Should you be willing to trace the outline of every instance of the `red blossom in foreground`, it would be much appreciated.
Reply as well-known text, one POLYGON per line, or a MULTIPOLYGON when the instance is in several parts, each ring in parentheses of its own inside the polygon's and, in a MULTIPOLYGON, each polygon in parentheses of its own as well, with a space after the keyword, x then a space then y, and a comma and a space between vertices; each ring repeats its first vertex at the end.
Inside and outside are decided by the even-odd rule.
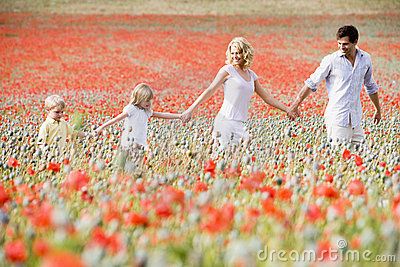
POLYGON ((347 186, 350 195, 360 195, 364 194, 365 190, 365 186, 364 185, 360 180, 356 179, 354 180, 353 180, 348 184, 348 188, 347 186))
POLYGON ((331 254, 330 252, 331 250, 331 246, 330 242, 326 240, 321 240, 323 241, 318 242, 317 247, 317 251, 316 255, 319 260, 328 261, 331 254))
POLYGON ((47 168, 47 170, 55 172, 60 172, 61 166, 61 165, 62 164, 58 163, 49 162, 47 168))
POLYGON ((60 251, 58 252, 54 252, 44 257, 41 267, 46 267, 83 267, 85 266, 83 262, 80 258, 80 257, 70 252, 64 251, 60 251))
POLYGON ((10 168, 11 167, 15 168, 19 166, 20 164, 17 159, 16 159, 12 157, 10 157, 7 162, 7 164, 10 168))
POLYGON ((284 211, 278 208, 274 203, 273 199, 268 198, 262 202, 262 206, 265 213, 279 220, 281 220, 285 219, 286 215, 284 211))
POLYGON ((325 215, 321 210, 320 207, 314 204, 312 204, 308 206, 306 213, 306 217, 309 221, 313 223, 319 220, 324 219, 325 215))
POLYGON ((322 184, 314 188, 314 195, 320 197, 333 198, 337 198, 339 197, 339 193, 337 189, 329 185, 322 184))
POLYGON ((166 218, 171 216, 173 213, 172 207, 169 205, 165 203, 157 203, 155 206, 155 211, 157 215, 158 216, 162 218, 166 218))
POLYGON ((47 241, 40 239, 38 239, 34 241, 33 246, 33 251, 36 255, 41 257, 42 256, 46 255, 50 250, 50 246, 47 242, 47 241))
POLYGON ((194 186, 194 187, 193 191, 196 192, 200 192, 207 191, 208 189, 208 185, 206 183, 199 181, 197 181, 194 186))
POLYGON ((49 203, 45 202, 44 202, 39 206, 30 207, 28 213, 30 213, 29 217, 32 224, 36 227, 44 228, 51 227, 52 225, 52 212, 53 208, 49 203))
POLYGON ((285 201, 289 202, 291 199, 293 193, 290 189, 286 188, 279 188, 279 190, 277 192, 276 197, 281 200, 284 201, 285 201))
POLYGON ((74 190, 79 191, 82 187, 86 186, 89 182, 90 178, 86 173, 85 171, 77 170, 73 170, 75 171, 71 171, 67 177, 66 180, 63 185, 65 188, 74 190))
POLYGON ((131 212, 126 216, 125 223, 130 226, 146 226, 149 224, 149 220, 147 216, 145 215, 133 212, 131 212))
POLYGON ((30 165, 27 169, 27 173, 32 176, 36 174, 36 173, 32 168, 30 165))
POLYGON ((354 160, 355 160, 355 164, 358 166, 361 166, 363 163, 363 159, 359 156, 355 154, 353 154, 354 160))
POLYGON ((0 207, 1 207, 7 202, 11 199, 10 198, 2 184, 0 184, 0 207))
POLYGON ((11 262, 16 263, 21 263, 26 261, 27 257, 27 253, 25 245, 23 241, 21 240, 15 240, 4 245, 4 251, 6 259, 11 262))
POLYGON ((200 226, 202 230, 205 230, 210 233, 216 233, 228 230, 232 227, 235 210, 233 204, 226 204, 219 209, 209 206, 204 208, 202 212, 203 212, 203 221, 200 226))
POLYGON ((243 177, 240 184, 239 189, 244 190, 242 189, 249 191, 249 192, 253 192, 260 189, 264 180, 266 176, 267 175, 263 172, 254 172, 248 177, 243 177))
POLYGON ((398 194, 394 197, 393 202, 392 208, 393 214, 398 220, 400 220, 400 194, 398 194))
POLYGON ((350 150, 346 149, 345 148, 342 154, 342 158, 346 160, 349 160, 351 158, 351 154, 350 150))
POLYGON ((204 166, 204 172, 209 172, 213 174, 214 174, 216 166, 215 162, 211 159, 207 161, 204 166))
POLYGON ((99 227, 96 227, 92 232, 92 237, 90 242, 88 243, 91 245, 97 245, 102 247, 106 249, 113 254, 117 253, 123 249, 124 249, 124 247, 121 236, 117 233, 107 235, 103 229, 99 227))

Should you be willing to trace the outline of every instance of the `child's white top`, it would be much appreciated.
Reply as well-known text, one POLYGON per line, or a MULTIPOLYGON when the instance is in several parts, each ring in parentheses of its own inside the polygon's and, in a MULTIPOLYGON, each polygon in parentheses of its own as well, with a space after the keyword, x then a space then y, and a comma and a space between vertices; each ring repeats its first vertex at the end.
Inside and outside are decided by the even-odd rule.
POLYGON ((229 74, 228 78, 224 81, 224 100, 221 108, 219 114, 223 115, 226 119, 241 121, 247 121, 248 115, 248 111, 251 98, 254 92, 254 81, 258 79, 258 77, 252 70, 248 69, 247 71, 250 75, 250 80, 246 81, 238 72, 233 65, 227 65, 221 68, 229 74))
POLYGON ((123 112, 128 114, 124 121, 123 131, 121 137, 121 148, 125 149, 129 149, 135 143, 139 144, 147 148, 146 140, 147 138, 147 134, 148 120, 153 114, 153 110, 146 110, 142 109, 132 104, 130 104, 124 107, 123 112))

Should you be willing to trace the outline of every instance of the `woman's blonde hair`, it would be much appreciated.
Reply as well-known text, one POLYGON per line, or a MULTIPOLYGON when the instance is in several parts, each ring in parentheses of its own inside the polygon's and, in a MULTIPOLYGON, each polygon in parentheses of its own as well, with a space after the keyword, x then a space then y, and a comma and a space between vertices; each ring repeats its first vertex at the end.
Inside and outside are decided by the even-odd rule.
POLYGON ((244 68, 250 68, 250 67, 253 62, 254 53, 254 49, 250 43, 243 37, 236 37, 234 38, 233 38, 231 42, 230 42, 226 51, 226 64, 231 64, 232 62, 231 52, 231 48, 234 44, 237 45, 240 51, 243 55, 244 63, 244 68))
POLYGON ((154 95, 153 91, 150 86, 144 83, 139 83, 134 89, 131 95, 130 104, 137 105, 141 102, 144 101, 148 101, 152 100, 154 95))

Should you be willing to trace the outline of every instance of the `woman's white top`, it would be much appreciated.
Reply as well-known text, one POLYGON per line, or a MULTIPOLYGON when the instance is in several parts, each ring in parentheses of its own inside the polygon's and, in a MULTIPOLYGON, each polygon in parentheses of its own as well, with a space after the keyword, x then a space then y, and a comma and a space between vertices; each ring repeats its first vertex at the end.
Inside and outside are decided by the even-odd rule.
POLYGON ((147 134, 148 120, 153 114, 153 110, 146 110, 142 109, 132 104, 130 104, 124 107, 123 112, 128 114, 124 121, 123 131, 121 137, 121 146, 123 149, 127 149, 131 148, 134 143, 139 144, 147 148, 147 142, 146 144, 147 134))
POLYGON ((250 80, 246 81, 238 72, 233 65, 227 65, 221 68, 229 74, 223 85, 224 91, 224 100, 221 108, 219 114, 230 120, 247 121, 248 115, 248 111, 250 103, 250 100, 254 92, 254 82, 259 78, 252 70, 248 69, 247 71, 250 75, 250 80))

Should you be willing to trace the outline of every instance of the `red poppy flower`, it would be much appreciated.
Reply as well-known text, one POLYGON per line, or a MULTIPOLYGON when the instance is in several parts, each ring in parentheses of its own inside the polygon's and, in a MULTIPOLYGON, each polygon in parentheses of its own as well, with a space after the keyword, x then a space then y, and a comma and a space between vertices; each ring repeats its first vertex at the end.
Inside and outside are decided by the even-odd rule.
POLYGON ((66 180, 63 185, 68 189, 77 190, 77 191, 81 189, 82 187, 86 186, 89 182, 90 178, 86 173, 85 171, 77 170, 73 170, 75 171, 71 171, 67 177, 66 180))
POLYGON ((331 186, 323 184, 320 185, 314 188, 314 192, 313 192, 315 196, 325 197, 330 198, 337 198, 339 197, 339 193, 337 189, 331 186))
POLYGON ((185 193, 182 191, 175 188, 171 186, 167 186, 164 190, 161 191, 162 196, 161 198, 163 203, 168 204, 173 204, 171 203, 179 204, 183 206, 184 205, 185 193))
POLYGON ((216 165, 215 162, 211 159, 207 161, 204 166, 204 172, 208 172, 213 173, 215 172, 216 165))
POLYGON ((193 191, 196 192, 200 192, 207 191, 208 189, 208 187, 206 183, 199 181, 197 181, 194 186, 194 187, 193 191))
POLYGON ((11 199, 10 198, 6 191, 5 192, 5 188, 0 183, 0 207, 1 207, 7 202, 11 199))
POLYGON ((15 168, 19 166, 20 164, 17 159, 16 159, 12 157, 11 156, 8 160, 7 164, 10 168, 11 167, 15 168))
POLYGON ((273 187, 269 186, 265 186, 260 189, 261 192, 267 192, 269 194, 269 198, 274 198, 276 193, 276 191, 273 187))
POLYGON ((125 221, 127 225, 134 226, 146 226, 149 224, 149 220, 147 216, 145 215, 140 214, 138 213, 132 212, 128 214, 126 219, 125 221))
POLYGON ((324 218, 324 214, 321 210, 320 207, 314 204, 312 204, 308 206, 306 214, 306 218, 311 222, 316 222, 316 221, 324 218))
POLYGON ((29 217, 32 224, 33 225, 37 227, 44 228, 51 227, 52 225, 52 212, 53 208, 49 203, 45 202, 44 202, 39 206, 32 209, 31 210, 31 214, 29 217))
POLYGON ((365 190, 365 186, 364 185, 360 180, 356 179, 353 179, 348 185, 348 190, 351 195, 360 195, 364 194, 365 190))
POLYGON ((317 253, 316 253, 319 260, 328 261, 331 254, 330 253, 331 249, 331 245, 329 241, 327 240, 323 240, 319 242, 318 241, 317 248, 317 253))
POLYGON ((283 220, 286 216, 285 213, 274 204, 274 200, 272 199, 267 199, 263 201, 262 200, 262 205, 264 212, 268 215, 272 216, 277 219, 279 220, 283 220))
POLYGON ((55 172, 60 172, 61 166, 61 165, 62 164, 58 163, 49 162, 47 168, 47 170, 55 172))
POLYGON ((276 195, 278 199, 285 201, 290 201, 291 198, 293 193, 290 189, 284 188, 279 188, 279 190, 278 190, 276 195))
POLYGON ((358 166, 361 166, 363 163, 363 159, 359 156, 355 154, 353 154, 355 160, 355 164, 358 166))
POLYGON ((28 174, 32 176, 36 174, 36 173, 32 168, 31 166, 28 166, 27 171, 28 174))
POLYGON ((80 257, 70 252, 64 251, 60 251, 58 252, 54 252, 47 255, 44 258, 41 266, 44 267, 72 267, 70 266, 79 267, 83 267, 85 266, 83 262, 80 258, 80 257))
POLYGON ((325 180, 330 183, 334 182, 333 181, 334 176, 330 174, 326 173, 325 176, 325 180))
POLYGON ((50 247, 46 240, 40 239, 38 239, 34 241, 33 246, 33 251, 36 255, 40 256, 44 256, 45 255, 50 251, 50 247))
POLYGON ((11 262, 16 263, 21 263, 26 261, 27 257, 27 251, 24 242, 21 240, 15 240, 4 245, 4 251, 6 259, 11 262))
POLYGON ((157 215, 158 216, 164 218, 170 217, 173 213, 172 207, 169 205, 165 203, 157 203, 155 207, 155 211, 157 215))
POLYGON ((207 231, 210 233, 216 233, 224 231, 231 229, 235 212, 234 206, 229 203, 219 209, 212 207, 208 207, 203 210, 203 221, 201 224, 200 228, 207 231))
POLYGON ((351 158, 351 154, 350 150, 346 149, 345 148, 342 154, 342 158, 346 160, 350 159, 351 158))

